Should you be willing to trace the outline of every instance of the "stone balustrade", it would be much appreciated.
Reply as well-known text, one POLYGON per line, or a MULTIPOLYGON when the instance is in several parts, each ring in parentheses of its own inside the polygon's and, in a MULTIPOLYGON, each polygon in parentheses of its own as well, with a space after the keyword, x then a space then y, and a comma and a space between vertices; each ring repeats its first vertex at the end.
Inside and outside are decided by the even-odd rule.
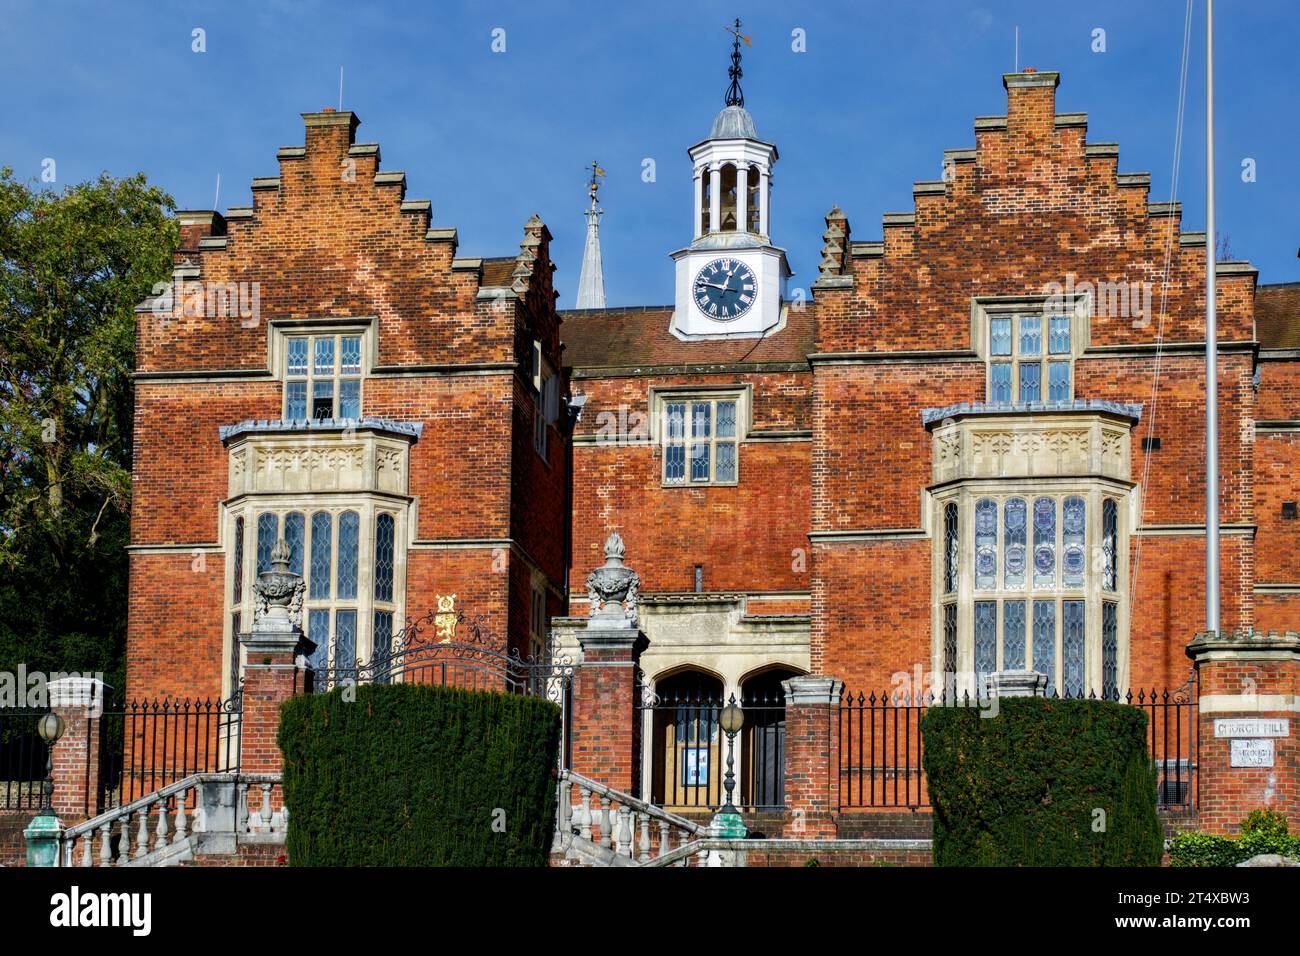
MULTIPOLYGON (((707 835, 708 828, 565 769, 560 772, 559 798, 557 804, 557 830, 553 851, 589 865, 646 865, 707 835)), ((698 855, 681 855, 672 865, 687 866, 695 859, 695 865, 705 865, 705 856, 703 851, 698 855)))
POLYGON ((59 858, 62 866, 84 867, 176 865, 204 853, 231 853, 241 843, 284 843, 288 824, 288 808, 284 806, 278 775, 196 774, 176 782, 131 803, 117 807, 63 832, 59 858))

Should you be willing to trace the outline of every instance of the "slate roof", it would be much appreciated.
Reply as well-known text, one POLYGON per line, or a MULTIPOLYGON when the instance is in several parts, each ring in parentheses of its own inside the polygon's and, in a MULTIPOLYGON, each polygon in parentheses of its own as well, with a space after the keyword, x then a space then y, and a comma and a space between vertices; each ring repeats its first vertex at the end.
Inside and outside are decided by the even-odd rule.
POLYGON ((564 364, 572 368, 591 368, 768 363, 804 363, 813 346, 812 309, 788 310, 786 327, 761 339, 744 339, 681 341, 670 332, 673 306, 648 306, 562 311, 561 337, 565 345, 564 364))
POLYGON ((1256 333, 1262 349, 1300 349, 1300 282, 1258 286, 1255 302, 1256 333))

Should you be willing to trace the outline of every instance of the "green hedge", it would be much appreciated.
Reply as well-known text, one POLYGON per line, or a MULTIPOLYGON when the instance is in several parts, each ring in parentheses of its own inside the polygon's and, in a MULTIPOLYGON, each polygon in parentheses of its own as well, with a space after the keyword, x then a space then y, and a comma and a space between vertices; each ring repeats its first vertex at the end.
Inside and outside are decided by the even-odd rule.
POLYGON ((1175 866, 1210 867, 1234 866, 1259 854, 1276 854, 1300 859, 1300 837, 1289 835, 1286 816, 1275 810, 1261 809, 1252 812, 1242 823, 1242 835, 1236 838, 1197 832, 1178 833, 1171 842, 1169 851, 1171 864, 1175 866))
POLYGON ((933 810, 934 863, 941 866, 1157 866, 1164 848, 1161 826, 1156 810, 1156 775, 1146 744, 1147 717, 1139 708, 1107 701, 1002 698, 995 717, 977 707, 932 707, 923 719, 924 762, 933 810))
POLYGON ((554 825, 555 777, 560 727, 560 708, 547 701, 516 695, 407 684, 359 686, 291 699, 283 706, 278 740, 284 756, 284 793, 289 812, 288 858, 294 866, 545 866, 554 825))

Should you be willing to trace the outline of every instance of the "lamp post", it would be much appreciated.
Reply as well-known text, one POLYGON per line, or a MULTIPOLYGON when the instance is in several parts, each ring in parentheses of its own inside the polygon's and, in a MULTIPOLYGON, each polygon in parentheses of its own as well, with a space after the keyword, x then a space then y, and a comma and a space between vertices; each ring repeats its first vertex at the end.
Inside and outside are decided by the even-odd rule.
POLYGON ((42 786, 43 794, 43 804, 39 815, 55 816, 52 801, 52 796, 54 791, 53 776, 53 762, 54 746, 64 733, 65 723, 61 716, 53 711, 39 718, 37 724, 38 733, 47 746, 47 757, 46 776, 42 786))
POLYGON ((28 867, 53 867, 59 865, 63 830, 53 807, 53 761, 54 747, 65 731, 65 722, 59 714, 51 712, 38 719, 37 730, 41 738, 47 745, 47 759, 46 776, 42 786, 43 792, 43 805, 24 832, 28 867))
POLYGON ((727 737, 728 748, 724 784, 726 796, 725 804, 720 808, 713 820, 713 830, 715 835, 728 838, 745 838, 747 831, 740 814, 733 802, 733 793, 735 784, 734 763, 734 745, 735 735, 743 728, 744 714, 733 693, 720 715, 720 724, 727 737))

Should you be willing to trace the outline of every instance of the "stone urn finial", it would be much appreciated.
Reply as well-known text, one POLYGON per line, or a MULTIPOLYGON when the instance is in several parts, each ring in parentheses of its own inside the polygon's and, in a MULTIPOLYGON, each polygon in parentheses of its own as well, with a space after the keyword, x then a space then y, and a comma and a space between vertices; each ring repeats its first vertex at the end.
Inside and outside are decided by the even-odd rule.
POLYGON ((270 630, 301 629, 301 614, 304 585, 303 576, 289 570, 291 553, 286 541, 281 537, 272 550, 270 556, 272 568, 258 574, 254 587, 257 597, 255 604, 254 629, 270 630))
POLYGON ((605 564, 591 572, 587 579, 589 606, 589 627, 635 627, 640 580, 636 572, 624 565, 625 545, 621 535, 615 532, 609 535, 604 546, 605 564))

